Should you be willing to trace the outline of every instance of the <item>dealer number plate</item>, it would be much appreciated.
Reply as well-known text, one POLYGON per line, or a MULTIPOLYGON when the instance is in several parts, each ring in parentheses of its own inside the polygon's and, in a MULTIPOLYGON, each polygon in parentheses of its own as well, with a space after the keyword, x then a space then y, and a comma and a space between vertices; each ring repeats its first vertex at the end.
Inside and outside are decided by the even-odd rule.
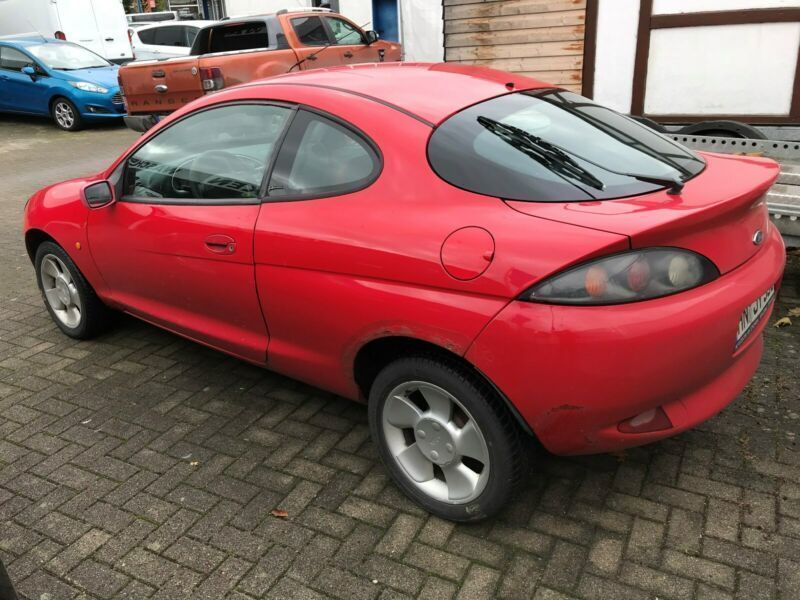
POLYGON ((745 309, 740 319, 737 331, 735 348, 738 349, 741 345, 754 329, 765 313, 775 296, 775 287, 772 286, 761 296, 745 309))

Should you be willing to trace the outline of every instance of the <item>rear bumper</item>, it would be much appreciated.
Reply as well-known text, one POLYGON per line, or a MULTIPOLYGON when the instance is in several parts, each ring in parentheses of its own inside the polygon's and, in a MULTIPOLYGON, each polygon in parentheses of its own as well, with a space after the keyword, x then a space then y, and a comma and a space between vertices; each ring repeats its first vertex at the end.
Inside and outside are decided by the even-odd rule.
POLYGON ((513 301, 483 330, 466 355, 507 396, 547 449, 558 454, 584 454, 610 451, 640 445, 673 435, 707 420, 728 405, 749 381, 758 366, 764 345, 761 335, 771 313, 772 305, 740 348, 734 348, 738 323, 744 309, 772 285, 779 286, 785 262, 785 251, 780 234, 771 226, 763 247, 750 261, 705 286, 669 297, 632 304, 595 307, 556 306, 513 301), (660 431, 632 434, 620 433, 619 422, 657 407, 664 409, 673 426, 660 431))
POLYGON ((124 118, 125 125, 130 129, 137 132, 144 133, 157 123, 159 119, 154 115, 125 115, 124 118))

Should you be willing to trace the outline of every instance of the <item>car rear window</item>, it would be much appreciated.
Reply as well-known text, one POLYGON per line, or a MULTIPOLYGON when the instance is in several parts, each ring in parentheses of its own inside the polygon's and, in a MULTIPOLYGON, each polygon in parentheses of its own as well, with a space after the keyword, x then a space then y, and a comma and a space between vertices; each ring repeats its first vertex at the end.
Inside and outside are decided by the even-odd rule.
POLYGON ((568 91, 550 89, 509 94, 474 105, 447 119, 432 134, 428 148, 429 163, 441 178, 458 187, 478 193, 507 199, 545 202, 602 200, 642 194, 667 187, 669 181, 686 180, 701 172, 705 163, 701 158, 688 149, 636 121, 568 91))
POLYGON ((266 48, 270 45, 267 26, 265 22, 249 22, 245 23, 215 27, 211 30, 209 52, 223 52, 244 50, 260 48, 266 48))

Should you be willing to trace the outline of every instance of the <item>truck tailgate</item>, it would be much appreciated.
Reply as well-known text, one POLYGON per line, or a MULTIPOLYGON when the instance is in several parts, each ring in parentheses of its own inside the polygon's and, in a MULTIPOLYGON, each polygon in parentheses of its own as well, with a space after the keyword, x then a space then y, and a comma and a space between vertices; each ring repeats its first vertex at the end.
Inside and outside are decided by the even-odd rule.
POLYGON ((125 97, 129 114, 147 114, 172 112, 204 94, 197 66, 198 60, 196 56, 158 61, 146 61, 130 63, 119 70, 119 78, 125 97))
POLYGON ((198 56, 198 68, 218 68, 221 72, 225 88, 244 83, 288 72, 296 63, 298 59, 293 49, 283 49, 267 50, 261 48, 250 50, 209 54, 198 56))

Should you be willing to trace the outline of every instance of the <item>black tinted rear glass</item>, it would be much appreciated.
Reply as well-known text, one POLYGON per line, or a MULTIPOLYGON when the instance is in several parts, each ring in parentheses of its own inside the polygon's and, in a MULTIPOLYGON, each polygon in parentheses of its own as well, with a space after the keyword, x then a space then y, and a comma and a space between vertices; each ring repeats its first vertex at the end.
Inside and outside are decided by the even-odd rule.
POLYGON ((638 122, 570 92, 554 90, 510 94, 486 101, 468 108, 448 119, 435 130, 428 145, 429 162, 438 175, 453 185, 479 193, 508 199, 534 201, 578 201, 626 197, 662 189, 668 185, 637 179, 634 175, 654 179, 685 181, 702 171, 705 163, 696 154, 638 122))
POLYGON ((245 23, 213 27, 210 32, 210 42, 208 52, 223 52, 264 48, 269 47, 269 40, 267 26, 265 22, 249 22, 245 23))

